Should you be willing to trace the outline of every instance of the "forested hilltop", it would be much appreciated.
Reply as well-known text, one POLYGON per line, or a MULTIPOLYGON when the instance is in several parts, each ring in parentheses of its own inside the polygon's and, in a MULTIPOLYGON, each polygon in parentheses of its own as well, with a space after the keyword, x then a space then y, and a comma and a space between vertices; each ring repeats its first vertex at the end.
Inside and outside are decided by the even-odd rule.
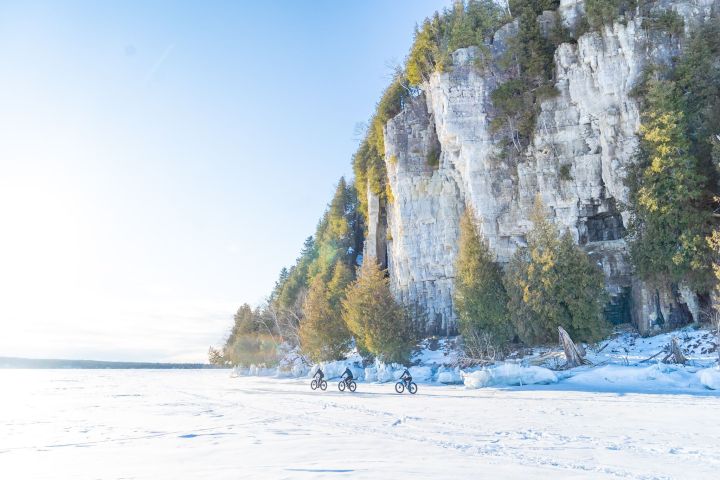
POLYGON ((416 28, 414 44, 380 99, 352 161, 354 181, 341 178, 313 236, 307 238, 294 265, 282 271, 265 305, 239 307, 225 345, 210 350, 211 363, 242 365, 274 364, 291 349, 313 362, 341 360, 354 345, 365 358, 404 362, 419 339, 460 334, 465 356, 477 360, 556 340, 559 325, 577 341, 594 342, 606 336, 614 325, 628 323, 645 335, 715 319, 719 269, 718 189, 720 161, 720 0, 509 0, 466 0, 433 15, 416 28))

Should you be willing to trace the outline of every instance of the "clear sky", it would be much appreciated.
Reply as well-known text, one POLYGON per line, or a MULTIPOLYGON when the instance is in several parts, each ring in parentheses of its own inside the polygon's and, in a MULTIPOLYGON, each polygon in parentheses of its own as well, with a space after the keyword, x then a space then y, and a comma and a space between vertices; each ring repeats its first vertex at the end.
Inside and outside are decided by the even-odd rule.
POLYGON ((266 1, 55 1, 41 2, 0 0, 0 356, 15 356, 167 361, 205 361, 208 345, 221 343, 237 307, 245 301, 256 305, 269 293, 280 269, 291 264, 322 213, 340 176, 351 174, 350 158, 356 147, 355 125, 368 119, 389 77, 388 63, 402 60, 411 44, 414 25, 450 0, 266 1))

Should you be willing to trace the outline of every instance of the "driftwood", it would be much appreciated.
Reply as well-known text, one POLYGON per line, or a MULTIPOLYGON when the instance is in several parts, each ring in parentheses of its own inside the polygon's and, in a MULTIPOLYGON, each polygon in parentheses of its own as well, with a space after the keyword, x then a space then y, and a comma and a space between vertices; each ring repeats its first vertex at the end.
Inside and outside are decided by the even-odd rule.
POLYGON ((587 365, 591 363, 584 358, 584 349, 579 349, 572 340, 568 333, 560 326, 558 326, 559 338, 564 350, 566 358, 566 363, 565 368, 572 368, 583 365, 587 365))
POLYGON ((678 343, 677 337, 672 337, 671 343, 669 344, 662 350, 651 356, 637 363, 644 363, 649 361, 655 358, 664 353, 667 355, 661 360, 665 363, 686 364, 688 360, 684 355, 681 350, 678 343))
POLYGON ((673 336, 670 344, 669 345, 669 352, 663 360, 664 363, 668 363, 683 364, 687 363, 687 359, 682 352, 680 348, 676 337, 673 336))
POLYGON ((639 363, 642 363, 647 362, 655 358, 661 354, 664 353, 664 350, 660 350, 662 351, 658 352, 650 357, 649 357, 646 359, 640 361, 639 363))
POLYGON ((559 352, 555 351, 550 351, 540 355, 537 357, 529 359, 528 363, 531 365, 538 366, 543 365, 550 361, 554 361, 556 366, 560 364, 559 360, 563 354, 559 352))
POLYGON ((609 340, 607 343, 594 353, 598 354, 602 352, 606 347, 610 345, 611 342, 609 340))

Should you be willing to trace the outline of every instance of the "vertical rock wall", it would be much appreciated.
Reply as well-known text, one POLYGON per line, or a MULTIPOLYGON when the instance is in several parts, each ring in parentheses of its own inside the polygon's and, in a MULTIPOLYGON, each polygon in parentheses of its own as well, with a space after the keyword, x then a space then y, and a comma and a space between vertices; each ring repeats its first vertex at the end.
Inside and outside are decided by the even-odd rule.
MULTIPOLYGON (((387 123, 385 131, 386 161, 389 183, 395 199, 385 207, 386 216, 371 203, 369 228, 374 250, 387 238, 387 259, 392 287, 400 300, 415 310, 427 333, 454 333, 456 325, 452 304, 452 290, 460 217, 468 206, 474 212, 478 224, 500 263, 507 262, 518 247, 523 246, 531 223, 528 218, 536 195, 540 195, 551 218, 561 231, 568 231, 604 270, 612 300, 608 314, 619 322, 631 318, 645 332, 657 318, 697 312, 697 298, 687 290, 661 293, 634 279, 623 234, 628 219, 619 207, 628 197, 623 178, 637 145, 640 111, 631 92, 648 62, 667 66, 680 51, 680 39, 658 32, 646 32, 640 18, 581 36, 576 44, 562 44, 555 52, 558 97, 543 102, 530 146, 513 160, 501 157, 498 138, 489 130, 494 113, 489 94, 505 79, 494 63, 481 72, 475 65, 473 48, 454 51, 452 71, 433 75, 420 96, 410 100, 402 112, 387 123)), ((707 17, 718 0, 695 0, 675 2, 659 1, 656 8, 673 8, 685 18, 687 29, 707 17)), ((560 9, 562 21, 571 28, 582 14, 582 1, 562 0, 560 9)), ((514 33, 516 25, 510 24, 498 31, 490 48, 495 60, 503 53, 506 39, 514 33)))

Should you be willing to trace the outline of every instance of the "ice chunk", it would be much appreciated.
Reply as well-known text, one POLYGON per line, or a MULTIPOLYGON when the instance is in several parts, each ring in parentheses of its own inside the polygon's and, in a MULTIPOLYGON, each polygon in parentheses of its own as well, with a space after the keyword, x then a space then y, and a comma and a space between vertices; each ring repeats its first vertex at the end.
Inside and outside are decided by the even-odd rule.
POLYGON ((364 371, 364 381, 369 382, 373 382, 377 381, 377 370, 376 368, 371 366, 372 367, 366 367, 364 371))
POLYGON ((436 381, 440 383, 449 384, 458 384, 463 383, 463 378, 459 368, 457 367, 453 369, 445 367, 440 367, 438 370, 436 381))
POLYGON ((481 388, 491 386, 507 386, 556 383, 558 379, 557 375, 549 369, 535 366, 524 367, 520 365, 507 363, 499 366, 463 374, 464 383, 467 388, 481 388))
POLYGON ((378 361, 377 360, 375 366, 377 374, 377 381, 381 383, 395 381, 401 376, 404 370, 404 366, 394 363, 390 364, 386 364, 378 361))
POLYGON ((720 367, 713 367, 711 368, 704 369, 697 372, 698 377, 701 383, 706 387, 713 390, 720 390, 720 367))
POLYGON ((415 366, 408 369, 415 382, 431 382, 433 375, 432 368, 428 366, 415 366))

